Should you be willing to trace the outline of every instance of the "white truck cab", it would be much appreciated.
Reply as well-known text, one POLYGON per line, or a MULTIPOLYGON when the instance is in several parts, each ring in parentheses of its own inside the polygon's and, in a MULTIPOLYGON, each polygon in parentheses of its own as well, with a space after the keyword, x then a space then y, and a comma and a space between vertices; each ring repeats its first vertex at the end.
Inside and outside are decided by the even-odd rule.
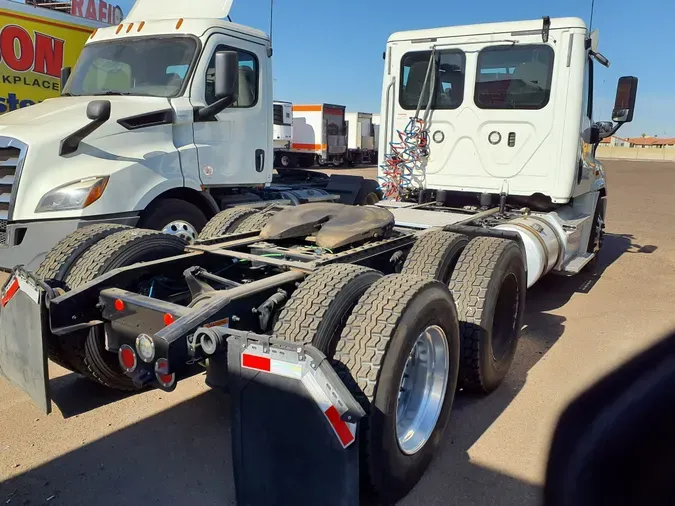
MULTIPOLYGON (((596 63, 608 66, 610 62, 598 52, 598 31, 590 33, 581 18, 545 18, 541 20, 496 23, 399 32, 390 36, 386 48, 381 113, 379 172, 385 196, 399 203, 386 205, 402 208, 433 202, 449 207, 488 207, 499 202, 528 209, 530 222, 538 212, 545 225, 509 224, 545 250, 541 256, 546 268, 573 275, 594 258, 594 251, 589 242, 598 241, 604 227, 606 186, 603 165, 593 157, 598 143, 632 118, 638 79, 621 78, 614 113, 615 122, 593 122, 593 86, 596 63)), ((428 218, 399 209, 397 222, 421 223, 428 218)), ((540 276, 538 264, 532 277, 531 284, 540 276)), ((433 220, 443 222, 436 212, 433 220)), ((491 227, 500 222, 493 219, 491 227)))
MULTIPOLYGON (((0 247, 0 267, 10 269, 19 263, 34 269, 54 243, 79 227, 103 221, 140 226, 194 238, 210 217, 229 205, 283 198, 288 191, 306 192, 309 199, 327 198, 330 184, 328 177, 307 188, 292 187, 284 177, 274 187, 273 156, 272 48, 267 34, 226 20, 232 0, 173 0, 169 4, 156 0, 137 0, 126 19, 119 25, 94 31, 71 72, 64 70, 62 96, 0 117, 0 161, 5 188, 0 205, 6 241, 0 247)), ((358 190, 341 194, 348 202, 358 190)), ((296 193, 291 200, 302 202, 296 193)))

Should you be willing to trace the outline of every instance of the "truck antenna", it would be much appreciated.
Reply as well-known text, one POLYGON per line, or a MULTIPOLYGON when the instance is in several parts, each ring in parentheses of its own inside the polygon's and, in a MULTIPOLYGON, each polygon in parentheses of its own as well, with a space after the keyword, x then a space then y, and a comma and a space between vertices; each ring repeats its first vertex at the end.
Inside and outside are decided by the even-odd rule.
POLYGON ((274 4, 274 0, 270 0, 270 28, 269 32, 270 44, 270 51, 272 50, 273 44, 272 46, 273 26, 273 20, 274 4))
POLYGON ((591 11, 590 15, 589 32, 592 31, 593 22, 594 14, 595 0, 591 0, 591 11))

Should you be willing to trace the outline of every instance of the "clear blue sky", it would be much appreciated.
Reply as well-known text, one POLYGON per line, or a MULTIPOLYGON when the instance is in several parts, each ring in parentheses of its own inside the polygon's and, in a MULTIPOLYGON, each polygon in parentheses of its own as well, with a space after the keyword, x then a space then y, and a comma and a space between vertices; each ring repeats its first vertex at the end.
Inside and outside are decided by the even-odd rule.
MULTIPOLYGON (((316 103, 327 102, 345 105, 352 111, 375 112, 379 110, 383 64, 382 55, 388 36, 394 31, 484 22, 533 19, 546 15, 553 17, 576 16, 589 20, 591 0, 512 0, 453 1, 443 0, 275 0, 274 27, 274 56, 275 98, 300 103, 316 103)), ((596 120, 609 119, 618 76, 633 75, 640 77, 637 109, 634 122, 621 130, 622 135, 654 134, 675 137, 675 32, 675 2, 671 0, 651 0, 647 2, 620 0, 596 0, 594 26, 600 30, 600 51, 612 61, 611 68, 596 67, 596 120)), ((232 21, 269 31, 269 0, 234 0, 232 21)), ((129 11, 134 0, 118 0, 125 13, 129 11)))

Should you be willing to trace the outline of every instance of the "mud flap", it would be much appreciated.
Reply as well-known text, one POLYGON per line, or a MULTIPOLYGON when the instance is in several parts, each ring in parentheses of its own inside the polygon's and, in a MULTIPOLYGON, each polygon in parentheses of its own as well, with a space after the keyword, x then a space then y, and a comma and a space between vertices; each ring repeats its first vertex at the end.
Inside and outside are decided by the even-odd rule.
POLYGON ((2 306, 0 310, 0 375, 26 392, 42 411, 49 414, 51 410, 51 400, 49 394, 47 356, 44 342, 43 329, 49 328, 45 303, 45 292, 35 278, 22 268, 16 268, 2 290, 2 306))
POLYGON ((283 505, 310 506, 350 506, 359 504, 359 450, 356 440, 358 422, 365 414, 323 355, 314 348, 249 334, 244 337, 228 337, 228 379, 232 402, 232 446, 237 505, 242 506, 279 506, 283 505))

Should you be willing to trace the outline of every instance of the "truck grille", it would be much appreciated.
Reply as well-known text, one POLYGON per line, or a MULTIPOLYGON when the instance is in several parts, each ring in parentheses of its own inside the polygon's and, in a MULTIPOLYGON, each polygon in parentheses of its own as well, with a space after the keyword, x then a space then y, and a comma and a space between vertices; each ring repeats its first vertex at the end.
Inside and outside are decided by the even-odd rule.
POLYGON ((13 206, 13 200, 16 193, 15 187, 18 182, 26 150, 26 146, 15 139, 6 137, 0 137, 0 244, 6 244, 7 234, 7 222, 12 218, 13 206))

